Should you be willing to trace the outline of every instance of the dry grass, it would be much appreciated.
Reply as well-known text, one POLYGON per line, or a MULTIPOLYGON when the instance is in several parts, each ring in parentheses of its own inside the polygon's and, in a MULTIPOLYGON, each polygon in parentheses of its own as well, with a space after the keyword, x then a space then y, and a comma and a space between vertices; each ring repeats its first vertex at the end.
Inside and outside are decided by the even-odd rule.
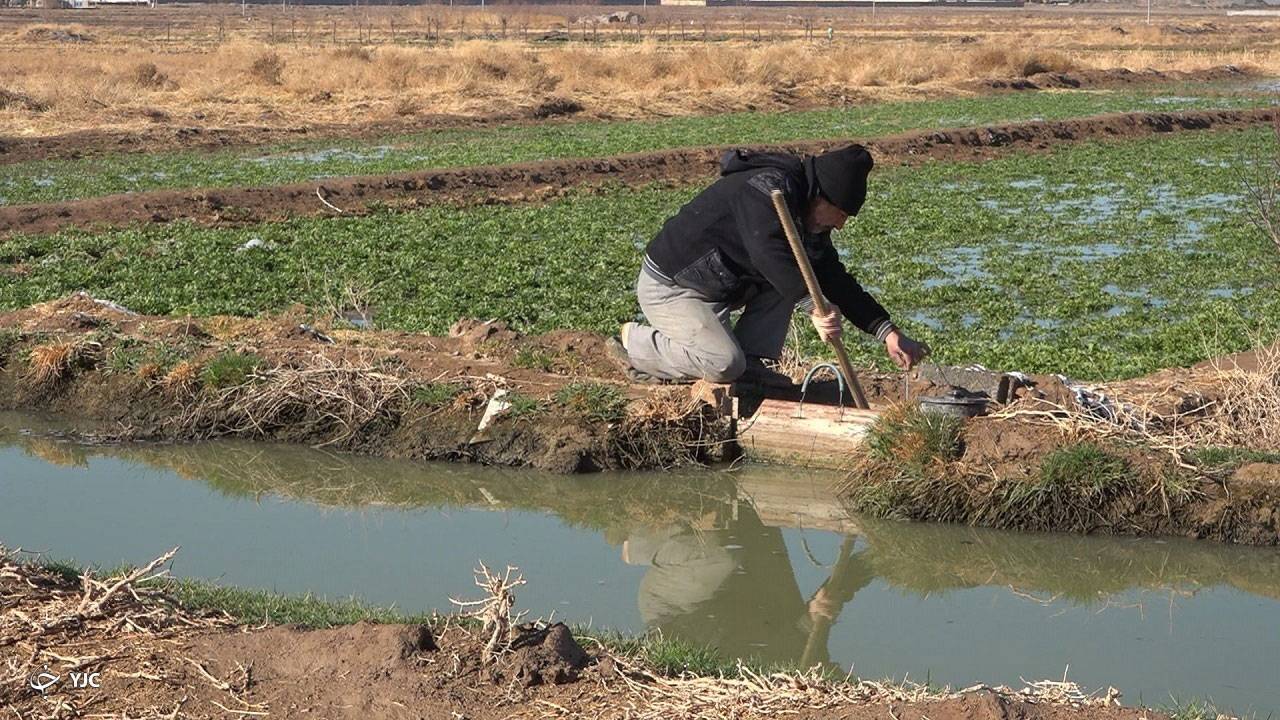
POLYGON ((97 342, 82 340, 65 340, 52 342, 32 348, 28 356, 28 368, 25 379, 34 390, 46 389, 64 378, 78 362, 90 356, 101 347, 97 342))
POLYGON ((1216 375, 1217 397, 1206 410, 1206 416, 1197 422, 1188 423, 1176 428, 1197 447, 1238 447, 1264 451, 1274 451, 1280 447, 1280 342, 1254 351, 1255 362, 1247 366, 1228 360, 1218 360, 1211 364, 1211 372, 1216 375))
POLYGON ((1185 469, 1195 469, 1184 459, 1194 450, 1213 447, 1230 447, 1264 451, 1280 449, 1280 343, 1261 344, 1245 356, 1226 356, 1192 369, 1175 369, 1102 388, 1110 403, 1106 414, 1075 407, 1061 407, 1039 400, 1016 404, 995 413, 995 416, 1055 425, 1082 438, 1114 440, 1137 444, 1165 452, 1185 469), (1170 396, 1181 397, 1178 403, 1169 403, 1170 396))
POLYGON ((1004 686, 977 685, 957 691, 948 688, 936 689, 910 683, 894 684, 848 678, 836 679, 826 676, 817 668, 801 672, 759 673, 739 662, 736 678, 684 675, 675 678, 663 677, 625 659, 613 656, 620 669, 619 676, 632 694, 641 701, 635 717, 647 720, 726 720, 745 717, 786 717, 829 710, 833 713, 851 706, 888 706, 888 716, 895 717, 892 706, 951 700, 968 694, 989 692, 1008 700, 1030 703, 1066 705, 1077 708, 1118 706, 1120 693, 1112 687, 1089 695, 1073 682, 1040 681, 1027 683, 1020 691, 1004 686))
MULTIPOLYGON (((198 387, 200 378, 200 365, 192 361, 183 361, 178 363, 160 379, 160 385, 164 390, 172 395, 188 395, 198 387)), ((144 365, 139 371, 139 376, 143 378, 143 369, 148 370, 147 375, 153 376, 159 373, 158 365, 154 370, 150 369, 150 365, 144 365)))
MULTIPOLYGON (((224 42, 145 42, 116 28, 56 28, 97 38, 95 42, 49 41, 52 28, 15 27, 0 50, 7 77, 1 90, 22 101, 0 102, 0 131, 40 136, 85 127, 131 127, 150 122, 157 109, 177 122, 222 125, 260 122, 264 112, 278 122, 346 124, 390 119, 421 111, 476 116, 505 111, 529 113, 552 97, 577 103, 591 116, 627 118, 725 112, 969 92, 976 79, 1094 68, 1197 70, 1231 63, 1280 74, 1280 22, 1214 17, 1215 32, 1182 35, 1170 30, 1196 20, 1164 19, 1151 28, 1120 17, 956 13, 932 17, 920 14, 886 15, 875 26, 853 12, 826 19, 839 28, 835 43, 805 39, 800 28, 773 12, 742 20, 720 12, 686 17, 652 15, 642 42, 618 42, 620 29, 602 43, 580 42, 551 46, 518 39, 475 39, 467 28, 499 27, 501 16, 458 14, 447 18, 418 11, 362 20, 333 12, 349 34, 356 28, 376 27, 384 36, 360 29, 362 43, 332 42, 326 15, 272 19, 276 25, 306 26, 306 41, 270 43, 251 31, 225 35, 224 42), (711 23, 711 36, 731 36, 720 42, 678 42, 674 28, 711 23), (415 29, 420 35, 441 23, 456 33, 451 43, 407 44, 415 29), (731 34, 747 26, 762 27, 764 42, 747 42, 731 34), (1110 28, 1120 23, 1130 28, 1122 36, 1110 28)), ((579 27, 562 17, 509 15, 507 27, 579 27)))

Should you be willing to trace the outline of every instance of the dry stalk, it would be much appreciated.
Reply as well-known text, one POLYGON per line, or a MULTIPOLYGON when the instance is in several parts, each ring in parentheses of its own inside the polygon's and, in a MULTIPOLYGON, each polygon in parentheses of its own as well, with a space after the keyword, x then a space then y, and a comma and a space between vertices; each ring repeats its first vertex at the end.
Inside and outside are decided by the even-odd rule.
POLYGON ((1120 693, 1113 688, 1087 695, 1076 683, 1048 681, 1031 682, 1017 691, 1008 687, 979 685, 955 691, 946 688, 938 690, 910 683, 898 684, 848 678, 832 679, 815 668, 802 672, 762 674, 740 663, 735 677, 700 677, 687 675, 671 678, 655 674, 631 660, 614 656, 621 680, 638 700, 639 712, 634 716, 643 720, 725 720, 742 717, 781 717, 851 706, 942 701, 973 693, 990 692, 1008 699, 1038 704, 1061 704, 1076 707, 1118 705, 1120 693))
POLYGON ((1275 450, 1280 448, 1280 343, 1257 348, 1253 354, 1255 361, 1254 367, 1243 367, 1236 362, 1217 361, 1212 364, 1213 384, 1219 389, 1212 413, 1198 422, 1179 426, 1177 431, 1197 446, 1233 446, 1261 450, 1275 450))
POLYGON ((463 601, 451 598, 451 602, 463 610, 462 616, 481 620, 483 633, 488 636, 481 658, 486 665, 492 663, 509 651, 515 636, 515 627, 528 611, 513 614, 515 603, 514 588, 526 584, 524 579, 516 567, 508 566, 502 574, 494 574, 482 561, 475 572, 475 584, 487 593, 486 597, 476 600, 463 601))
MULTIPOLYGON (((74 580, 33 562, 19 562, 20 551, 0 548, 0 606, 6 609, 0 616, 0 655, 6 658, 0 665, 0 706, 18 708, 20 716, 51 716, 45 704, 54 700, 40 696, 27 685, 26 679, 46 665, 58 673, 101 667, 108 661, 124 666, 146 667, 151 661, 145 638, 171 638, 232 624, 224 616, 204 617, 184 611, 158 583, 148 582, 166 575, 160 568, 172 559, 177 547, 136 569, 100 581, 87 571, 74 580)), ((162 673, 140 673, 160 683, 162 673)))

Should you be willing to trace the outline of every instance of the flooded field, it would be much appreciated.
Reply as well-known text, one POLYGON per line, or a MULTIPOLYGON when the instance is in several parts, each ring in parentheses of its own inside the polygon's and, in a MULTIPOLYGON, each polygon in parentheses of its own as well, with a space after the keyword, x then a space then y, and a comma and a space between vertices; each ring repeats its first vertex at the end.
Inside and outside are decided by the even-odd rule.
POLYGON ((449 597, 468 596, 474 563, 519 565, 530 582, 518 593, 521 607, 565 621, 630 632, 657 631, 718 647, 723 653, 788 663, 826 663, 857 674, 960 686, 1066 676, 1091 688, 1117 686, 1129 704, 1162 705, 1173 699, 1210 698, 1221 708, 1264 716, 1280 711, 1280 636, 1272 632, 1280 601, 1280 551, 1194 542, 1001 533, 968 528, 888 523, 848 516, 825 489, 831 478, 758 467, 677 474, 611 474, 574 478, 501 469, 374 460, 293 447, 238 443, 173 446, 89 447, 57 439, 56 428, 30 416, 0 414, 0 525, 5 543, 91 564, 140 563, 180 543, 174 574, 232 585, 392 604, 408 612, 453 609, 449 597))

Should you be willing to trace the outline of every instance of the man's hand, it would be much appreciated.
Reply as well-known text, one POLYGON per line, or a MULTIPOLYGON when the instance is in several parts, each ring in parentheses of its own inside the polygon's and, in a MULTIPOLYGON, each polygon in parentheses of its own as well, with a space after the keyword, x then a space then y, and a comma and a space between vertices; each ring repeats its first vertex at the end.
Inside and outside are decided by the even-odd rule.
POLYGON ((829 305, 829 312, 826 316, 817 314, 816 310, 810 314, 810 318, 821 339, 828 343, 839 340, 842 333, 842 317, 838 309, 833 305, 829 305))
POLYGON ((927 345, 913 340, 895 328, 885 338, 885 347, 890 358, 901 370, 909 370, 931 353, 927 345))

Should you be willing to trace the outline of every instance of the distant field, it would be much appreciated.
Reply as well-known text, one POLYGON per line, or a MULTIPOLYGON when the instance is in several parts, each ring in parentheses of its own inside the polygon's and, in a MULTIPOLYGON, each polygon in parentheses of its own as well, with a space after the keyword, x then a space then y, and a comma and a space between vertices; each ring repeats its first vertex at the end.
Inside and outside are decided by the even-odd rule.
POLYGON ((914 99, 972 94, 996 83, 1044 74, 1117 68, 1193 71, 1233 64, 1266 75, 1280 75, 1280 20, 1230 17, 1215 9, 1164 10, 1149 23, 1132 9, 1087 10, 1040 6, 1000 10, 824 8, 626 8, 644 21, 636 24, 599 22, 609 8, 597 6, 509 6, 486 8, 256 5, 243 14, 231 4, 133 9, 105 8, 90 12, 10 9, 0 15, 0 63, 5 69, 0 135, 45 136, 84 130, 126 131, 162 127, 361 125, 445 114, 472 117, 507 115, 531 117, 548 101, 568 103, 589 119, 631 119, 836 106, 851 102, 914 99))
POLYGON ((702 145, 766 144, 809 139, 870 137, 902 131, 1041 119, 1052 120, 1113 112, 1255 107, 1275 103, 1277 98, 1256 94, 1223 94, 1217 85, 1186 85, 1161 90, 1028 92, 955 99, 859 105, 846 108, 775 113, 741 113, 648 121, 543 123, 478 129, 447 129, 416 134, 341 141, 313 141, 272 147, 203 153, 199 152, 112 155, 73 160, 37 161, 0 167, 0 205, 56 201, 152 189, 270 185, 322 179, 326 177, 390 173, 424 169, 602 156, 702 145))
MULTIPOLYGON (((1237 169, 1260 152, 1275 150, 1268 129, 1065 146, 1044 155, 1013 154, 981 163, 944 163, 876 170, 868 206, 837 240, 850 265, 907 329, 931 342, 941 360, 1110 380, 1250 346, 1256 332, 1273 338, 1280 330, 1280 266, 1273 248, 1244 219, 1237 169)), ((630 290, 643 246, 662 221, 696 190, 651 188, 572 196, 545 205, 431 209, 350 219, 305 219, 238 229, 206 229, 183 224, 0 241, 0 307, 19 307, 82 289, 149 313, 254 314, 304 303, 316 309, 339 308, 353 296, 367 299, 380 326, 441 333, 460 315, 503 319, 526 331, 572 328, 609 332, 637 311, 630 290)), ((860 361, 883 361, 880 351, 863 342, 854 345, 860 361)), ((807 329, 805 350, 822 351, 807 329)))

